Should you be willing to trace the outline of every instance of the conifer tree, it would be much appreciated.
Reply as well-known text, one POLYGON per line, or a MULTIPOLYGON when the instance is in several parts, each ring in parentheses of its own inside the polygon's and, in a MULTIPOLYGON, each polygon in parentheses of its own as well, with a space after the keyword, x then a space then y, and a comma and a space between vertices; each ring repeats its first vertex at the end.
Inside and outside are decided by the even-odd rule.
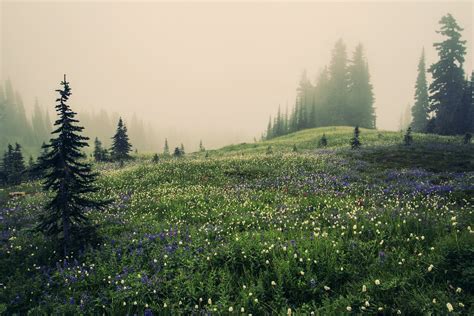
POLYGON ((170 152, 169 151, 169 147, 168 143, 167 138, 165 138, 165 142, 163 151, 163 155, 165 156, 169 156, 170 152))
POLYGON ((183 143, 181 143, 180 148, 181 156, 184 156, 185 154, 184 146, 183 143))
POLYGON ((347 56, 346 47, 341 38, 336 43, 332 53, 332 57, 329 69, 330 78, 329 89, 329 99, 330 105, 329 114, 327 125, 345 125, 347 118, 347 98, 349 82, 347 63, 347 56))
POLYGON ((16 185, 21 183, 24 178, 26 169, 25 167, 23 155, 21 150, 21 146, 17 143, 16 142, 11 158, 12 167, 10 176, 11 178, 10 183, 16 185))
POLYGON ((47 191, 51 191, 54 195, 46 205, 38 226, 39 230, 56 239, 61 247, 65 257, 73 247, 81 245, 94 235, 94 229, 86 214, 86 210, 99 209, 106 205, 105 201, 96 201, 89 198, 88 194, 98 191, 94 185, 97 174, 93 173, 90 165, 81 161, 87 156, 80 150, 88 146, 87 142, 88 138, 80 135, 84 128, 78 125, 79 121, 75 118, 76 114, 67 103, 71 93, 71 89, 65 75, 61 83, 62 89, 55 90, 60 94, 56 100, 57 104, 55 108, 59 118, 55 122, 56 129, 51 133, 57 137, 52 138, 44 149, 49 151, 39 160, 39 166, 44 172, 43 188, 47 191))
POLYGON ((436 116, 435 124, 437 132, 444 135, 459 134, 465 114, 459 108, 462 104, 462 99, 464 87, 464 72, 462 66, 464 62, 464 56, 466 52, 465 41, 461 39, 461 33, 462 29, 451 14, 448 14, 440 19, 441 29, 438 33, 446 37, 444 41, 433 44, 438 52, 439 61, 431 66, 428 71, 432 74, 433 79, 429 88, 430 94, 430 107, 436 116))
POLYGON ((173 154, 174 157, 177 158, 181 157, 182 155, 181 151, 179 147, 176 147, 173 154))
POLYGON ((295 152, 299 151, 298 150, 296 144, 294 144, 293 147, 292 151, 295 152))
POLYGON ((406 131, 405 135, 404 136, 404 145, 406 146, 410 146, 412 144, 413 140, 413 138, 411 134, 412 133, 412 129, 411 126, 409 126, 406 131))
POLYGON ((118 161, 123 165, 123 161, 131 158, 129 154, 132 146, 129 141, 129 138, 127 133, 127 129, 121 118, 119 119, 116 132, 112 139, 113 140, 112 144, 111 153, 113 159, 118 161))
POLYGON ((429 100, 427 82, 426 78, 425 59, 424 48, 418 65, 418 74, 415 87, 415 102, 411 110, 412 116, 412 124, 414 132, 425 132, 427 127, 429 116, 429 100))
POLYGON ((322 147, 326 147, 327 145, 327 138, 324 132, 319 142, 319 146, 322 147))
POLYGON ((94 141, 94 150, 93 154, 94 160, 98 162, 102 161, 106 161, 107 159, 108 154, 107 149, 102 146, 102 142, 96 137, 94 141))
POLYGON ((199 147, 200 152, 204 152, 205 151, 205 147, 203 145, 202 140, 200 140, 199 147))
POLYGON ((361 144, 360 140, 359 139, 360 133, 359 128, 357 125, 354 129, 354 134, 351 140, 350 144, 352 149, 356 149, 360 148, 361 144))
POLYGON ((11 184, 13 171, 14 170, 13 163, 13 154, 14 150, 12 145, 8 143, 7 149, 4 154, 3 159, 2 172, 3 182, 6 184, 11 184))
POLYGON ((159 157, 157 153, 155 153, 152 158, 152 162, 154 163, 158 163, 159 161, 159 157))
POLYGON ((345 124, 350 125, 358 125, 367 128, 375 128, 375 116, 373 104, 374 103, 374 99, 367 62, 364 55, 362 44, 358 44, 354 52, 351 64, 348 68, 349 85, 347 109, 345 115, 345 124))
POLYGON ((463 138, 463 143, 466 144, 466 145, 471 143, 472 135, 471 133, 466 133, 463 138))

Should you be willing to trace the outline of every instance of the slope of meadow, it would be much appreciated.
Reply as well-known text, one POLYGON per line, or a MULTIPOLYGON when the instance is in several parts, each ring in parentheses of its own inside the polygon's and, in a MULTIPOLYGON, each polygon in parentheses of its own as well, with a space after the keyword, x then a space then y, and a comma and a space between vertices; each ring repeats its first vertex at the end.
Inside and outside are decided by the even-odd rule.
POLYGON ((148 157, 139 157, 121 169, 111 164, 98 164, 100 196, 114 197, 114 202, 104 213, 90 212, 103 239, 97 246, 64 259, 57 255, 49 242, 40 234, 31 230, 46 197, 34 182, 5 190, 0 213, 0 310, 8 314, 19 312, 87 314, 198 314, 210 312, 220 314, 288 314, 332 314, 357 313, 380 314, 473 314, 474 268, 473 200, 474 186, 474 146, 461 144, 460 138, 415 135, 413 147, 401 146, 401 133, 362 130, 361 139, 364 148, 352 152, 347 145, 352 134, 352 127, 331 127, 303 131, 268 141, 230 146, 209 152, 208 158, 201 152, 179 159, 163 159, 154 165, 148 157), (30 193, 24 198, 6 200, 5 193, 12 190, 24 190, 30 193), (320 150, 316 146, 323 132, 328 138, 328 147, 320 150), (268 146, 272 146, 273 154, 265 154, 268 146), (292 152, 295 143, 299 151, 292 152))

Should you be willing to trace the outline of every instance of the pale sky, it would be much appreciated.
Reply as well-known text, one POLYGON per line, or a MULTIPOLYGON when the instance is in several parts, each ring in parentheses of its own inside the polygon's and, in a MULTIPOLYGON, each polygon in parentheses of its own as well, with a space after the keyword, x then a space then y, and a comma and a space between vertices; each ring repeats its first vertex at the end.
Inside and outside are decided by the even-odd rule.
POLYGON ((196 138, 196 143, 202 138, 212 147, 243 141, 250 141, 264 131, 270 114, 275 114, 279 105, 293 107, 295 92, 302 70, 306 69, 313 80, 321 68, 328 64, 334 43, 341 37, 347 45, 349 57, 358 41, 365 46, 376 100, 377 128, 397 130, 401 112, 413 99, 417 63, 424 46, 428 66, 438 59, 432 44, 441 38, 436 33, 439 19, 449 11, 463 28, 463 38, 467 40, 466 73, 472 70, 473 3, 456 1, 442 2, 326 2, 219 2, 161 2, 75 1, 57 2, 0 0, 0 78, 10 78, 28 106, 32 106, 37 96, 42 105, 54 106, 55 91, 65 72, 73 89, 71 104, 75 110, 104 108, 112 112, 127 114, 135 113, 161 130, 173 128, 196 138))

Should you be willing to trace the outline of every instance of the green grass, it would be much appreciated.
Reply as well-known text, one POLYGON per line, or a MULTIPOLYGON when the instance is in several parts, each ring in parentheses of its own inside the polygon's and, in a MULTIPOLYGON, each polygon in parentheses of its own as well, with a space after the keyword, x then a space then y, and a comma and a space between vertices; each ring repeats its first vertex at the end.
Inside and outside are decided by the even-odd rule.
MULTIPOLYGON (((346 127, 307 130, 264 142, 229 146, 209 152, 209 159, 201 152, 179 159, 164 159, 155 165, 149 156, 141 156, 121 169, 112 164, 99 164, 94 167, 101 172, 98 197, 112 197, 116 200, 105 212, 89 212, 104 239, 100 244, 67 258, 66 266, 51 241, 32 230, 46 198, 35 182, 26 185, 31 193, 24 198, 3 202, 0 215, 0 309, 6 313, 61 314, 142 314, 147 308, 155 314, 186 314, 210 312, 220 314, 287 314, 289 309, 295 314, 339 315, 352 313, 381 314, 448 314, 447 303, 453 306, 453 314, 473 315, 474 268, 473 199, 474 193, 473 146, 461 145, 460 138, 414 134, 414 146, 401 146, 401 133, 361 130, 362 149, 354 151, 347 146, 353 129, 346 127), (316 147, 323 132, 328 138, 328 148, 316 147), (274 154, 264 154, 270 144, 274 154), (297 153, 291 153, 294 143, 299 148, 297 153)), ((7 188, 2 194, 15 190, 23 188, 7 188)))

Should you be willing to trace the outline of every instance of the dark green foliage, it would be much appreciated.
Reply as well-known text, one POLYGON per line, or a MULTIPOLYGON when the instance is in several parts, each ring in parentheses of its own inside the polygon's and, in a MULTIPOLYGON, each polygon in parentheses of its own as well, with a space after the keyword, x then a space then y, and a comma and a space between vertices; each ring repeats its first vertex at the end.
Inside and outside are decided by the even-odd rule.
POLYGON ((327 145, 327 138, 325 134, 323 132, 323 134, 320 140, 319 141, 319 146, 322 147, 326 147, 327 145))
POLYGON ((412 132, 411 125, 406 131, 406 132, 403 139, 405 147, 406 146, 410 146, 412 144, 413 140, 413 138, 411 134, 412 132))
POLYGON ((111 151, 111 158, 117 161, 122 162, 126 160, 131 158, 129 154, 131 150, 132 146, 129 141, 129 138, 127 133, 127 129, 121 118, 119 118, 116 132, 112 139, 113 141, 111 151))
POLYGON ((107 161, 108 157, 108 153, 107 149, 102 146, 102 142, 96 137, 94 141, 94 149, 93 156, 95 161, 99 162, 103 161, 107 161))
POLYGON ((184 156, 185 155, 185 151, 184 146, 181 142, 180 149, 181 155, 184 156))
POLYGON ((464 56, 466 52, 465 41, 461 39, 461 33, 462 29, 450 13, 440 19, 441 28, 439 33, 445 37, 444 41, 433 44, 438 52, 439 61, 431 66, 428 71, 432 74, 433 80, 429 88, 430 94, 430 108, 436 117, 435 128, 435 132, 445 135, 452 135, 466 132, 465 130, 467 114, 463 108, 462 100, 465 86, 464 73, 462 66, 464 62, 464 56))
POLYGON ((415 87, 415 103, 411 109, 413 130, 416 132, 425 132, 427 127, 429 116, 429 100, 427 82, 426 78, 425 59, 424 49, 423 51, 418 65, 418 74, 415 87))
POLYGON ((463 138, 463 143, 466 144, 466 145, 471 143, 472 135, 471 133, 466 133, 463 138))
POLYGON ((2 170, 1 174, 2 182, 7 185, 17 185, 21 183, 25 179, 26 173, 26 168, 24 163, 24 159, 22 154, 21 147, 17 142, 14 148, 10 143, 7 147, 7 149, 4 155, 2 165, 2 170))
POLYGON ((295 143, 293 146, 292 152, 293 151, 294 152, 298 152, 298 149, 295 143))
POLYGON ((59 94, 57 100, 56 111, 59 117, 54 124, 56 128, 52 133, 55 137, 43 148, 49 151, 42 156, 38 163, 44 174, 43 188, 47 191, 51 191, 53 196, 45 206, 45 212, 41 215, 39 224, 37 228, 45 234, 54 238, 62 249, 65 256, 74 248, 84 245, 85 241, 91 240, 94 236, 94 228, 85 214, 86 210, 99 209, 105 206, 105 202, 92 200, 86 196, 98 190, 93 185, 97 175, 92 172, 90 165, 81 161, 87 157, 80 149, 88 146, 87 142, 88 138, 80 135, 84 128, 77 125, 79 121, 75 119, 76 113, 72 111, 67 102, 71 94, 71 89, 64 75, 64 79, 61 83, 62 89, 56 90, 59 94))
POLYGON ((155 153, 152 158, 152 162, 154 163, 158 163, 160 159, 159 158, 158 154, 156 153, 155 153))
POLYGON ((356 149, 360 148, 361 144, 359 137, 360 135, 359 127, 357 125, 354 129, 354 134, 351 140, 350 144, 352 149, 356 149))
POLYGON ((183 155, 179 147, 176 147, 174 151, 173 156, 176 158, 182 157, 183 155))

